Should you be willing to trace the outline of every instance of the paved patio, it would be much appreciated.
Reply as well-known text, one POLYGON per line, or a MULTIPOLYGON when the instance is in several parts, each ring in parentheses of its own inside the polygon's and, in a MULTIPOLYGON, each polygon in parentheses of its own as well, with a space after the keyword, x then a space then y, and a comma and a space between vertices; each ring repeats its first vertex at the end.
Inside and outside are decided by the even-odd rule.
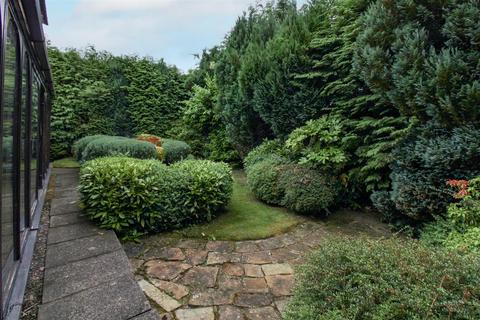
MULTIPOLYGON (((263 240, 249 241, 214 241, 175 239, 160 235, 147 237, 141 244, 128 243, 123 245, 141 287, 157 309, 163 320, 275 320, 280 319, 294 286, 294 267, 304 262, 310 252, 321 244, 325 237, 338 231, 336 226, 330 226, 321 222, 307 222, 298 226, 289 233, 263 240)), ((353 214, 350 226, 344 227, 345 231, 359 232, 364 231, 373 235, 381 236, 389 230, 374 220, 358 221, 353 214)))
POLYGON ((53 174, 55 179, 55 196, 52 202, 50 214, 50 226, 48 234, 42 303, 39 307, 38 320, 149 320, 158 319, 157 313, 153 311, 149 303, 131 273, 128 260, 114 232, 100 229, 87 220, 82 214, 78 206, 79 196, 77 189, 78 183, 78 170, 56 169, 53 174))

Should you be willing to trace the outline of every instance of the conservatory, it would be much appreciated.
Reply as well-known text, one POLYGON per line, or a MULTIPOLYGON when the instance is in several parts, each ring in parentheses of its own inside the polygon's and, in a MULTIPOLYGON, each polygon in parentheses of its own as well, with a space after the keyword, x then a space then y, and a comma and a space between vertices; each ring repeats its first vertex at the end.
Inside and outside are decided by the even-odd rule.
POLYGON ((0 233, 1 243, 0 247, 2 275, 0 279, 0 319, 7 319, 11 313, 18 313, 18 301, 23 295, 36 236, 40 214, 45 197, 49 173, 49 127, 50 109, 49 100, 53 91, 43 27, 47 22, 45 0, 0 0, 0 17, 2 30, 1 41, 1 118, 0 129, 2 133, 0 141, 1 151, 1 185, 0 233))

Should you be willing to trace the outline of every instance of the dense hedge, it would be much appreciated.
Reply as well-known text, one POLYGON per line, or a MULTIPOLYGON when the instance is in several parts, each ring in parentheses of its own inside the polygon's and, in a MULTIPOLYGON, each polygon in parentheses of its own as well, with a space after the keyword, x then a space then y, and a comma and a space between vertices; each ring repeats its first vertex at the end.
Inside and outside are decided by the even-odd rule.
POLYGON ((139 141, 139 140, 120 137, 104 136, 90 141, 82 153, 81 161, 86 161, 101 157, 114 156, 126 156, 141 159, 157 159, 158 157, 157 151, 155 145, 145 141, 139 141))
POLYGON ((163 153, 163 158, 165 163, 170 164, 186 159, 191 153, 191 148, 186 142, 178 140, 168 139, 164 139, 162 143, 163 153))
POLYGON ((82 138, 78 140, 73 144, 72 151, 73 156, 78 160, 76 161, 81 161, 83 152, 90 142, 91 142, 99 138, 107 137, 109 136, 103 135, 93 135, 91 136, 87 136, 82 138))
POLYGON ((303 267, 299 268, 294 296, 291 301, 284 316, 285 320, 390 319, 480 319, 480 258, 476 256, 466 256, 443 250, 433 250, 414 241, 403 241, 396 239, 371 241, 367 239, 347 240, 327 240, 303 267))
POLYGON ((183 164, 169 167, 157 160, 145 160, 123 157, 105 157, 86 162, 81 168, 80 177, 80 190, 85 211, 90 218, 97 222, 103 227, 112 229, 122 235, 132 235, 147 232, 170 230, 194 223, 198 223, 211 220, 228 203, 232 189, 232 182, 231 171, 226 165, 219 163, 189 161, 183 164))

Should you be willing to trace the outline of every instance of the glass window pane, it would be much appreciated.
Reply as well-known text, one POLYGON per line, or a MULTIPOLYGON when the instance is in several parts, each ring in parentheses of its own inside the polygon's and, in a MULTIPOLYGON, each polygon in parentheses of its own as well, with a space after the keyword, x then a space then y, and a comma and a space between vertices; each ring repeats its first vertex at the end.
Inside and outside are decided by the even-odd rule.
POLYGON ((2 221, 1 225, 2 229, 2 266, 4 266, 9 254, 12 252, 14 243, 13 224, 13 178, 14 174, 13 169, 13 132, 14 128, 13 124, 14 118, 15 87, 17 67, 17 38, 16 31, 12 24, 8 24, 7 37, 5 40, 4 75, 3 102, 2 115, 3 125, 2 136, 3 140, 2 145, 2 156, 3 160, 2 169, 2 204, 1 209, 2 221))
POLYGON ((32 99, 31 122, 31 155, 30 178, 31 176, 30 185, 30 194, 31 206, 32 206, 37 197, 37 190, 36 186, 37 180, 37 164, 39 163, 38 158, 39 143, 38 139, 39 135, 38 131, 39 129, 38 123, 39 115, 39 82, 35 76, 32 82, 32 99))
POLYGON ((28 87, 28 78, 27 80, 28 72, 28 60, 26 54, 23 59, 22 74, 22 98, 20 118, 20 187, 20 203, 21 229, 23 230, 25 226, 25 219, 29 204, 26 203, 27 198, 26 187, 30 185, 27 181, 28 177, 27 173, 26 168, 28 168, 26 151, 29 146, 29 141, 27 141, 27 129, 28 87))

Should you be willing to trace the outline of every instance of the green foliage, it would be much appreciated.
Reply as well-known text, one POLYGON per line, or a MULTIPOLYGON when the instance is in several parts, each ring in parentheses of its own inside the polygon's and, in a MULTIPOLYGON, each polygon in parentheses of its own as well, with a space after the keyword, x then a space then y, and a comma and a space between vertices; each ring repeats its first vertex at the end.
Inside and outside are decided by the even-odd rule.
POLYGON ((473 227, 468 229, 464 232, 460 232, 455 230, 449 233, 443 244, 447 248, 459 250, 466 252, 470 252, 478 254, 480 253, 480 227, 473 227))
POLYGON ((317 171, 302 165, 288 165, 281 168, 282 170, 278 184, 280 189, 284 190, 284 196, 281 202, 282 205, 291 210, 303 214, 315 214, 329 212, 328 209, 337 204, 339 200, 339 195, 341 190, 338 178, 328 174, 317 171))
POLYGON ((447 211, 449 220, 455 225, 459 227, 480 227, 480 179, 478 177, 469 181, 469 185, 467 191, 467 195, 462 198, 460 202, 450 204, 447 211))
POLYGON ((252 166, 257 163, 271 157, 272 154, 280 156, 284 156, 283 150, 284 148, 283 144, 278 140, 266 140, 258 146, 248 153, 243 162, 244 166, 247 170, 252 166))
POLYGON ((304 15, 298 12, 294 1, 284 0, 273 3, 269 2, 264 6, 253 8, 239 18, 224 43, 224 47, 215 64, 215 74, 217 78, 219 94, 219 102, 226 125, 228 135, 242 156, 266 139, 275 136, 284 137, 292 130, 306 121, 317 116, 321 102, 315 90, 306 84, 296 79, 294 75, 306 67, 308 59, 306 52, 310 39, 309 24, 304 15))
POLYGON ((188 97, 184 85, 184 81, 183 77, 175 67, 169 67, 163 60, 155 61, 150 58, 140 58, 132 57, 124 70, 124 75, 128 84, 125 86, 127 107, 128 112, 133 134, 136 135, 146 132, 159 136, 163 136, 172 126, 176 119, 180 117, 183 103, 188 97))
POLYGON ((194 86, 192 96, 186 102, 179 128, 176 128, 178 137, 188 142, 192 147, 193 155, 217 161, 236 162, 239 157, 226 133, 226 129, 221 117, 221 111, 218 107, 218 91, 215 79, 207 75, 204 81, 206 87, 194 86))
POLYGON ((107 157, 86 162, 82 167, 80 174, 80 190, 85 211, 90 218, 99 223, 102 227, 112 229, 122 235, 129 236, 150 232, 170 230, 191 224, 207 221, 216 215, 221 208, 228 202, 232 188, 229 168, 222 164, 188 162, 175 168, 166 166, 157 160, 144 160, 120 157, 107 157))
POLYGON ((253 194, 259 199, 269 204, 280 205, 285 194, 285 189, 278 184, 283 170, 284 165, 289 164, 288 160, 280 156, 271 153, 270 155, 266 156, 261 160, 254 163, 246 168, 248 185, 253 194))
POLYGON ((95 135, 91 136, 87 136, 80 139, 76 141, 75 142, 72 147, 72 153, 75 158, 78 162, 82 160, 82 155, 85 149, 88 145, 91 142, 97 139, 107 137, 109 137, 105 135, 95 135))
POLYGON ((317 21, 312 39, 309 45, 309 52, 312 62, 308 69, 297 77, 304 79, 308 79, 320 93, 320 97, 325 105, 323 113, 332 115, 342 123, 342 137, 341 142, 338 146, 348 155, 348 161, 344 166, 344 171, 347 176, 349 196, 352 201, 359 201, 365 192, 388 189, 390 185, 389 176, 392 159, 390 152, 402 136, 407 125, 405 118, 399 116, 398 111, 389 104, 377 94, 371 92, 361 78, 359 72, 352 67, 352 62, 356 49, 356 38, 362 30, 361 15, 365 12, 372 1, 368 0, 358 0, 352 1, 344 0, 326 1, 314 1, 306 13, 317 21))
POLYGON ((129 136, 144 132, 150 132, 162 136, 172 125, 173 121, 179 117, 182 104, 188 95, 184 83, 184 78, 176 68, 167 66, 164 62, 125 56, 117 57, 105 52, 98 52, 92 46, 82 52, 72 49, 64 51, 51 47, 49 53, 56 93, 52 108, 51 130, 52 134, 52 155, 54 159, 69 156, 74 141, 82 137, 99 134, 129 136))
POLYGON ((87 161, 102 157, 117 156, 124 156, 141 159, 157 159, 157 151, 154 145, 148 142, 121 137, 105 136, 107 137, 101 137, 93 140, 87 145, 82 153, 81 161, 87 161))
POLYGON ((86 163, 82 166, 80 174, 80 190, 85 211, 91 219, 99 223, 102 227, 112 229, 123 235, 133 232, 147 232, 157 230, 168 230, 182 225, 186 214, 182 199, 187 191, 188 177, 181 172, 173 171, 156 160, 141 160, 129 158, 100 158, 86 163))
POLYGON ((391 199, 395 204, 398 211, 403 215, 416 220, 428 220, 437 215, 444 215, 448 205, 454 198, 450 196, 446 187, 446 181, 450 179, 470 179, 480 175, 480 155, 477 151, 480 147, 480 130, 470 126, 459 127, 452 130, 445 129, 430 125, 420 127, 412 130, 402 143, 396 148, 392 155, 395 160, 391 170, 392 190, 390 194, 391 199))
POLYGON ((368 10, 363 18, 362 30, 358 37, 355 61, 362 76, 372 90, 392 103, 403 115, 416 117, 424 122, 432 120, 446 126, 456 126, 478 121, 480 117, 478 106, 480 102, 480 75, 478 71, 478 62, 480 58, 479 30, 480 8, 478 1, 452 0, 454 1, 434 0, 416 1, 400 0, 398 1, 376 1, 368 10))
POLYGON ((163 150, 164 154, 163 158, 165 163, 170 164, 187 159, 188 156, 191 155, 191 148, 186 142, 177 140, 169 139, 164 139, 162 145, 163 150))
POLYGON ((222 210, 226 207, 232 195, 233 181, 231 168, 226 163, 218 163, 206 160, 187 160, 175 163, 172 168, 183 172, 189 177, 188 184, 188 192, 185 196, 185 203, 190 209, 193 216, 191 217, 193 222, 210 221, 222 210))
POLYGON ((300 127, 296 129, 290 134, 286 143, 286 148, 294 154, 299 156, 299 163, 319 167, 323 169, 338 169, 345 165, 348 159, 347 155, 341 146, 342 136, 345 132, 339 119, 325 116, 315 120, 308 121, 305 126, 300 127))
POLYGON ((466 256, 443 250, 433 250, 414 241, 403 241, 395 238, 387 240, 354 239, 333 239, 326 241, 304 266, 300 267, 293 298, 287 308, 284 320, 377 319, 475 319, 480 317, 480 275, 478 271, 480 267, 480 260, 478 256, 466 256))

